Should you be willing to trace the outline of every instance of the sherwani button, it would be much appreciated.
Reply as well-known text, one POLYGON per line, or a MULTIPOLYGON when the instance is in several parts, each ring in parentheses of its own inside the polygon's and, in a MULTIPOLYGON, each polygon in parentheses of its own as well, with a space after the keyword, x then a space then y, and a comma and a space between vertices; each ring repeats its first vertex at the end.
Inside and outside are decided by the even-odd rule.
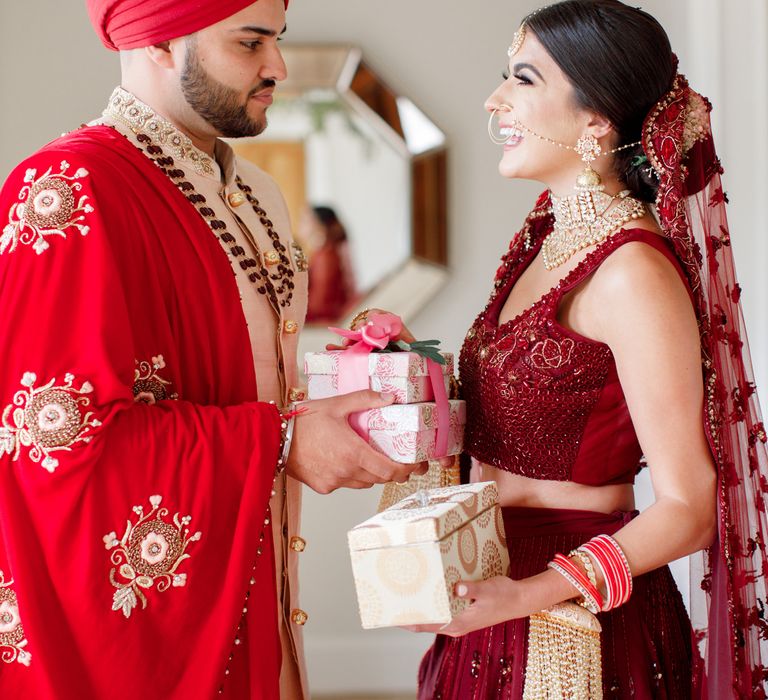
POLYGON ((242 205, 246 202, 246 198, 244 194, 240 192, 236 192, 229 194, 228 198, 229 204, 233 207, 238 207, 242 205))
POLYGON ((291 613, 291 619, 294 624, 301 626, 305 625, 308 620, 308 614, 304 611, 300 609, 294 609, 291 613))
POLYGON ((267 266, 272 266, 276 265, 280 263, 280 255, 277 250, 271 249, 264 254, 264 261, 267 266))
POLYGON ((304 551, 306 547, 306 541, 300 537, 296 536, 291 538, 289 547, 294 551, 299 553, 304 551))
POLYGON ((286 334, 292 335, 297 333, 299 329, 299 325, 297 321, 291 320, 285 320, 283 323, 283 329, 286 334))

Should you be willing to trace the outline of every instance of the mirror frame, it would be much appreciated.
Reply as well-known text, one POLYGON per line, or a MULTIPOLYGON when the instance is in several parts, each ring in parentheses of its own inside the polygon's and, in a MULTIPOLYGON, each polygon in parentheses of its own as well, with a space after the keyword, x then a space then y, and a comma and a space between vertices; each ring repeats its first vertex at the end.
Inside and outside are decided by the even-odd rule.
MULTIPOLYGON (((422 112, 423 117, 432 124, 430 128, 439 138, 422 150, 409 146, 398 102, 404 99, 415 107, 414 103, 388 86, 363 58, 362 49, 351 45, 295 44, 287 43, 281 48, 289 76, 278 88, 277 99, 301 96, 312 90, 331 90, 338 96, 339 100, 367 122, 391 148, 395 149, 409 164, 411 209, 411 258, 399 269, 394 271, 366 294, 359 307, 383 308, 397 313, 407 320, 417 314, 445 283, 449 256, 447 182, 448 151, 445 134, 422 112)), ((331 338, 324 327, 310 325, 304 329, 300 352, 321 349, 331 338)), ((350 319, 344 318, 339 323, 348 323, 350 319)))

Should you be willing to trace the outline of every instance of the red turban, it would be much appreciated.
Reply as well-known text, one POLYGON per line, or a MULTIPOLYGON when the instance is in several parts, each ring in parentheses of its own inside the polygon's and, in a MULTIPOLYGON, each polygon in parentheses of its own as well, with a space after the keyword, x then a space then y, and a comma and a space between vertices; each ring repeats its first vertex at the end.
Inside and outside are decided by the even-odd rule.
MULTIPOLYGON (((144 47, 197 32, 229 17, 255 2, 255 0, 86 0, 90 19, 103 43, 111 50, 125 50, 144 47)), ((286 9, 290 0, 285 0, 286 9)))

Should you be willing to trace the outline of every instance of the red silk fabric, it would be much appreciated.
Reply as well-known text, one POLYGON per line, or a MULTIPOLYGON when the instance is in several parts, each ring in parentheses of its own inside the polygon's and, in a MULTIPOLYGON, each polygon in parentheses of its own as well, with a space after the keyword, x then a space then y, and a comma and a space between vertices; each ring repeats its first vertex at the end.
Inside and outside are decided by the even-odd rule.
MULTIPOLYGON (((215 698, 221 685, 248 689, 231 697, 277 698, 280 659, 271 532, 265 522, 279 449, 280 419, 275 407, 258 401, 250 343, 231 267, 221 246, 198 213, 168 178, 126 139, 107 127, 87 127, 51 143, 13 171, 0 195, 3 224, 19 220, 18 203, 25 203, 26 231, 45 214, 51 225, 56 196, 73 191, 75 212, 65 208, 57 226, 66 235, 47 234, 48 247, 37 254, 28 237, 13 247, 0 238, 0 276, 2 364, 0 368, 0 438, 11 427, 0 442, 0 571, 0 673, 0 697, 45 700, 77 698, 215 698), (137 588, 146 597, 126 615, 112 605, 124 572, 113 558, 128 523, 138 523, 137 505, 148 515, 159 495, 166 540, 172 541, 176 514, 190 535, 200 531, 165 587, 144 578, 137 588), (92 389, 87 395, 91 438, 50 453, 59 463, 50 473, 24 438, 14 458, 14 426, 56 425, 58 405, 72 413, 71 399, 86 382, 92 389), (149 405, 133 400, 141 361, 164 365, 157 373, 171 399, 149 405), (18 413, 19 400, 35 373, 37 391, 51 381, 66 387, 50 399, 51 411, 18 413), (29 664, 19 663, 7 622, 16 595, 29 664), (235 644, 248 590, 246 626, 254 643, 235 644), (24 199, 24 187, 47 178, 48 188, 24 199), (224 673, 231 653, 239 678, 224 673), (80 215, 81 229, 66 225, 80 215), (54 177, 63 171, 74 178, 54 177)), ((141 544, 146 557, 157 559, 158 537, 152 535, 141 544)), ((146 564, 133 547, 133 567, 146 564)), ((83 403, 74 424, 87 419, 83 403)))
MULTIPOLYGON (((87 8, 92 24, 105 46, 112 50, 127 50, 149 46, 194 33, 223 20, 251 5, 256 0, 87 0, 87 8)), ((287 9, 289 0, 284 0, 287 9)))

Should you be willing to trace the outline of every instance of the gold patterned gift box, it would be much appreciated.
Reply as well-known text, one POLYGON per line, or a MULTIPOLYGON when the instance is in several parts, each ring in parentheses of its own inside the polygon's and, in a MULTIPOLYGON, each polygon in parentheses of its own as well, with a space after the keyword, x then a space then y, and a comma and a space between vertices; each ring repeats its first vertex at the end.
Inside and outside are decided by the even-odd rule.
POLYGON ((459 580, 478 581, 509 573, 509 559, 495 482, 484 482, 422 491, 406 498, 351 530, 348 539, 362 625, 366 629, 402 625, 448 623, 468 606, 468 601, 454 597, 453 588, 459 580))

